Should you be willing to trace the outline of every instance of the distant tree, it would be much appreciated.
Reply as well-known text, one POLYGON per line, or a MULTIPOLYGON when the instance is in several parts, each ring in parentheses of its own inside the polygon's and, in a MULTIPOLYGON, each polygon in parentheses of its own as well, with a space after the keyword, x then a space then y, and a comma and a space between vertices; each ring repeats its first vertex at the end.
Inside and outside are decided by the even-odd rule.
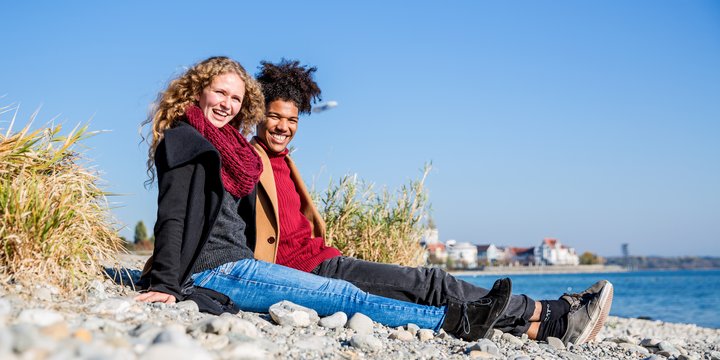
POLYGON ((580 255, 580 264, 585 265, 603 264, 605 262, 603 258, 593 253, 587 251, 580 255))
POLYGON ((134 234, 134 243, 137 244, 141 242, 149 240, 148 239, 147 230, 145 225, 143 221, 141 220, 136 224, 134 234))

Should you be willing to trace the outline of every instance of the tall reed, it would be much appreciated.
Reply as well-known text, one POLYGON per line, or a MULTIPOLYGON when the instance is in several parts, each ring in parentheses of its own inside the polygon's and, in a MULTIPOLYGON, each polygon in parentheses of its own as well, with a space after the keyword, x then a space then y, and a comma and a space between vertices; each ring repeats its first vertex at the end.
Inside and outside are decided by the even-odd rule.
POLYGON ((319 205, 319 210, 327 225, 326 243, 337 248, 346 256, 351 256, 370 261, 415 266, 423 264, 424 248, 419 244, 422 234, 426 227, 423 221, 429 212, 428 193, 423 185, 431 167, 428 163, 424 168, 421 179, 411 181, 392 193, 385 188, 376 191, 374 185, 360 180, 355 176, 346 175, 336 183, 331 181, 326 191, 321 194, 313 192, 315 203, 319 205))
POLYGON ((99 178, 96 172, 83 165, 83 154, 76 151, 77 145, 84 139, 96 133, 88 131, 87 126, 78 126, 66 135, 61 135, 61 125, 32 130, 29 124, 18 132, 12 133, 12 122, 4 134, 0 132, 0 253, 0 281, 27 284, 48 284, 70 292, 82 289, 93 279, 102 276, 103 265, 114 260, 122 247, 122 242, 109 215, 105 192, 98 187, 99 178))

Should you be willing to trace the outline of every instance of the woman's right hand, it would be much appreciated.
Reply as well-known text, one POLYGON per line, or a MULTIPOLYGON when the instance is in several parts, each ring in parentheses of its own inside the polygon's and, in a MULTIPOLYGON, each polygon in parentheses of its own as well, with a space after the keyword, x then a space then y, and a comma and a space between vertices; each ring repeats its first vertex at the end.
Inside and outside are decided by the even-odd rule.
POLYGON ((160 302, 170 304, 177 302, 175 296, 168 294, 160 292, 154 291, 149 291, 139 295, 134 298, 136 301, 147 302, 160 302))

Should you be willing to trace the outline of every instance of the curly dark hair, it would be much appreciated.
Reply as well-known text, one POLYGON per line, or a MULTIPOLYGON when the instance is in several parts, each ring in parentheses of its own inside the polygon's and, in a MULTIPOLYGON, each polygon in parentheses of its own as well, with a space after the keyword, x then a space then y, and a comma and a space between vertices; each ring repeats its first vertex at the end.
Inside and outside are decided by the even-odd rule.
POLYGON ((261 61, 260 71, 256 76, 257 81, 261 84, 266 106, 276 100, 290 101, 294 102, 300 113, 310 113, 311 109, 311 104, 321 100, 320 96, 321 91, 317 84, 312 77, 317 68, 313 67, 302 66, 298 60, 287 60, 283 58, 277 65, 266 61, 261 61))

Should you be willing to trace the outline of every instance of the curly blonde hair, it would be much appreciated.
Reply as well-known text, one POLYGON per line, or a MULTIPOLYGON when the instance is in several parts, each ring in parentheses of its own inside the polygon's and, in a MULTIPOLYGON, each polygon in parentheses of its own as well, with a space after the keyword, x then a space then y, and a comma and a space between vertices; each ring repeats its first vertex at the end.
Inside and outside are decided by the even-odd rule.
POLYGON ((203 89, 211 84, 215 77, 221 75, 229 73, 235 73, 242 79, 245 85, 245 95, 239 112, 228 124, 238 129, 246 136, 250 134, 256 125, 263 119, 265 110, 264 98, 259 83, 247 73, 245 69, 237 62, 227 57, 211 57, 194 65, 183 74, 170 82, 166 90, 158 94, 157 100, 153 104, 148 118, 143 122, 142 127, 150 123, 150 132, 147 137, 150 146, 148 151, 147 170, 149 176, 148 183, 153 183, 155 176, 154 157, 158 144, 163 138, 165 131, 173 126, 183 117, 188 106, 192 104, 198 105, 198 99, 203 89))

